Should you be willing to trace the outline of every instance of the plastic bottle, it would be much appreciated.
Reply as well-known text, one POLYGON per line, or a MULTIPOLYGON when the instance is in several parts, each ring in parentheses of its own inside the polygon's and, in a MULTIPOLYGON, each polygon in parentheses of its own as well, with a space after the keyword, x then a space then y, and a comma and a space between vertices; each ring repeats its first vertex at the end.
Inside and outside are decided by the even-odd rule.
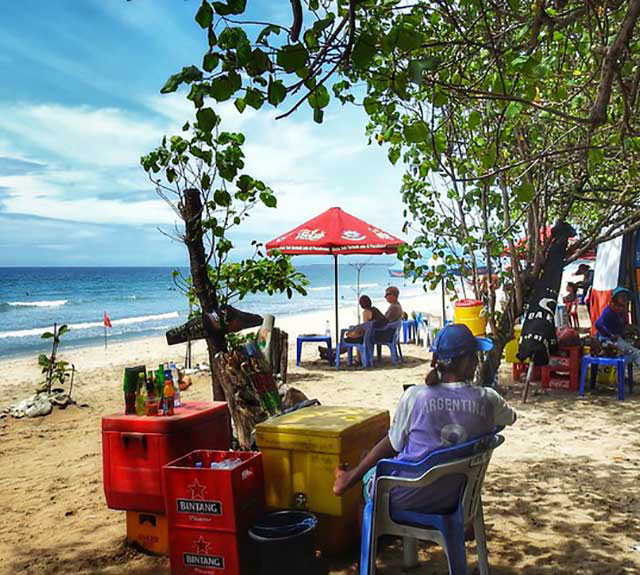
POLYGON ((150 371, 146 383, 147 392, 146 407, 146 416, 154 416, 158 415, 158 411, 160 400, 157 394, 153 373, 150 371))
POLYGON ((164 387, 164 365, 159 363, 159 367, 156 373, 156 377, 155 381, 156 389, 156 395, 159 399, 159 413, 162 414, 164 409, 164 399, 163 395, 164 387))
POLYGON ((171 376, 173 381, 175 393, 174 398, 174 407, 179 407, 182 405, 181 402, 179 382, 179 376, 176 364, 174 362, 170 362, 169 367, 170 365, 171 376))
POLYGON ((136 413, 139 417, 145 415, 146 409, 146 400, 145 396, 146 392, 145 385, 145 375, 143 372, 139 372, 138 377, 138 381, 136 391, 135 405, 136 413))
POLYGON ((166 370, 164 375, 165 383, 163 391, 164 405, 164 415, 170 416, 174 414, 174 403, 175 391, 169 370, 166 370))
POLYGON ((331 330, 330 323, 327 319, 326 323, 325 332, 325 336, 331 338, 331 330))
POLYGON ((136 393, 137 375, 132 368, 124 368, 123 388, 125 401, 125 415, 136 415, 136 407, 135 403, 136 397, 136 393))

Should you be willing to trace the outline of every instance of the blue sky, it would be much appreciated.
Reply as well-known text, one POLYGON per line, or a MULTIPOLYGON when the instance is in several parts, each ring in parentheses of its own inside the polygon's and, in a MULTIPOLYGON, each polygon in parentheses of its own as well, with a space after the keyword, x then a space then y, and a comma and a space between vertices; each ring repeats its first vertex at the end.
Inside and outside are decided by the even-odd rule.
MULTIPOLYGON (((157 228, 172 232, 176 217, 156 194, 139 165, 139 157, 156 146, 164 134, 178 133, 180 125, 193 117, 193 108, 182 93, 163 96, 158 93, 167 77, 185 65, 201 63, 207 39, 193 19, 200 2, 196 0, 25 0, 4 3, 0 29, 0 206, 0 266, 21 265, 185 265, 185 247, 168 239, 157 228)), ((396 235, 401 235, 402 205, 399 192, 401 169, 390 165, 382 148, 367 145, 364 133, 366 117, 359 109, 331 106, 321 127, 313 123, 306 104, 290 118, 276 122, 272 108, 237 114, 231 103, 217 106, 226 127, 246 133, 247 173, 263 179, 277 193, 279 204, 277 210, 257 209, 233 238, 240 256, 248 255, 251 238, 265 242, 336 204, 396 235)), ((283 9, 285 21, 290 19, 287 0, 248 0, 255 16, 272 17, 283 9)))

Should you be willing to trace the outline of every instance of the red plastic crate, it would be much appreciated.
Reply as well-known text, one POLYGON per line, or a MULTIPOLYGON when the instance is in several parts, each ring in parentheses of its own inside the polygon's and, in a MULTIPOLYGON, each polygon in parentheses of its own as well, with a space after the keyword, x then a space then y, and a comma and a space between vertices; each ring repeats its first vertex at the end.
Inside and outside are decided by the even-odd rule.
POLYGON ((552 388, 567 389, 573 391, 577 390, 579 386, 579 382, 581 363, 581 348, 578 346, 559 351, 562 355, 555 355, 550 357, 550 363, 542 368, 542 388, 552 388))
POLYGON ((117 415, 102 417, 103 483, 108 507, 115 509, 165 514, 165 504, 162 483, 162 467, 167 463, 188 453, 194 449, 226 449, 230 447, 231 435, 229 415, 226 402, 189 402, 182 407, 176 408, 174 416, 133 416, 117 415))
POLYGON ((247 533, 237 533, 222 531, 210 531, 198 528, 188 527, 172 527, 169 534, 170 546, 170 562, 172 575, 249 575, 255 573, 255 554, 247 533))
POLYGON ((247 452, 196 450, 181 458, 166 465, 163 470, 164 489, 167 512, 171 529, 178 526, 233 532, 246 531, 250 526, 264 511, 264 486, 262 456, 261 452, 247 452), (243 461, 232 469, 210 469, 210 462, 238 458, 243 461), (195 468, 195 462, 201 462, 203 467, 195 468))

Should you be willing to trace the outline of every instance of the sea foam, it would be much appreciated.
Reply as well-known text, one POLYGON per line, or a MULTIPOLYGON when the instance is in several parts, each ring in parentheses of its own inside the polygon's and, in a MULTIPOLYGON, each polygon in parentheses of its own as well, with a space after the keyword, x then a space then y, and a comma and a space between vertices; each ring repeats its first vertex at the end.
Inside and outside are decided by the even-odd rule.
POLYGON ((59 307, 65 305, 69 300, 43 300, 41 301, 24 301, 7 302, 7 305, 13 307, 59 307))
MULTIPOLYGON (((170 313, 157 314, 117 319, 111 319, 112 326, 123 325, 129 325, 179 317, 179 312, 168 312, 170 313)), ((43 327, 31 329, 0 332, 0 339, 7 338, 15 338, 41 335, 45 331, 52 331, 54 327, 43 327)), ((94 322, 86 322, 67 325, 72 330, 81 330, 94 328, 104 326, 103 321, 98 321, 94 322)))

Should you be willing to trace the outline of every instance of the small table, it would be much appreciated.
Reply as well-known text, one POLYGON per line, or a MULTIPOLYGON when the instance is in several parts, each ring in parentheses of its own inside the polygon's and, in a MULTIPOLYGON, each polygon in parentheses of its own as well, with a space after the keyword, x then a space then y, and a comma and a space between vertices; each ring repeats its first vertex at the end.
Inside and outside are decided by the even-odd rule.
POLYGON ((297 338, 296 363, 296 366, 300 366, 300 362, 302 347, 303 342, 324 342, 327 346, 327 358, 330 365, 331 363, 331 349, 332 351, 331 336, 317 335, 309 334, 311 335, 299 335, 297 338))

